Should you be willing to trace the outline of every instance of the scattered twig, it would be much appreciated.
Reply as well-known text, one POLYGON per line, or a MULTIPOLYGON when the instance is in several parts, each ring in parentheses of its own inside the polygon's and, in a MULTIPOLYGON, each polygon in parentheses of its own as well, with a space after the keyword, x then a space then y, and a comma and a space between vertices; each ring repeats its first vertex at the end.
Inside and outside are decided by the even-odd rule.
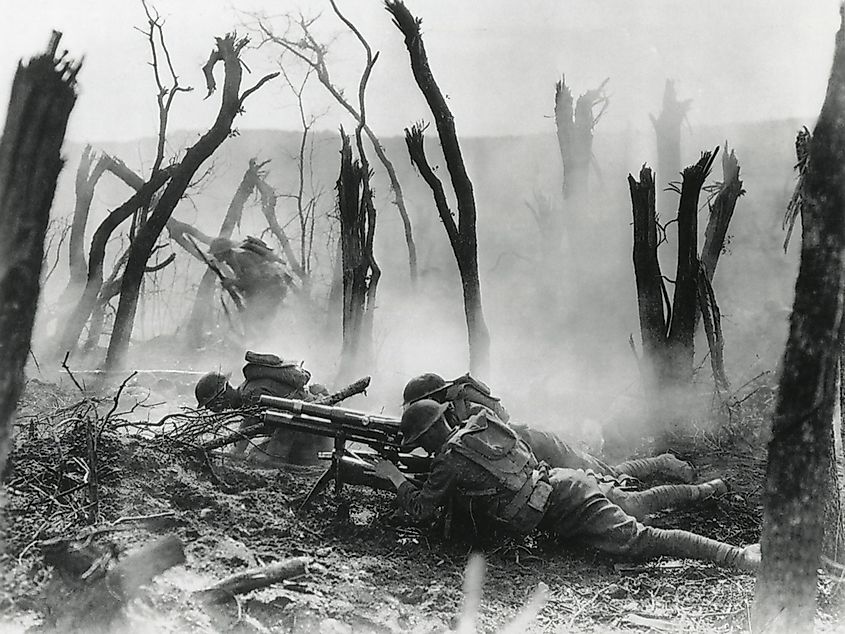
POLYGON ((67 363, 68 359, 69 359, 70 351, 66 351, 66 353, 62 362, 61 367, 64 369, 80 392, 84 393, 86 391, 84 389, 77 380, 70 369, 67 363))

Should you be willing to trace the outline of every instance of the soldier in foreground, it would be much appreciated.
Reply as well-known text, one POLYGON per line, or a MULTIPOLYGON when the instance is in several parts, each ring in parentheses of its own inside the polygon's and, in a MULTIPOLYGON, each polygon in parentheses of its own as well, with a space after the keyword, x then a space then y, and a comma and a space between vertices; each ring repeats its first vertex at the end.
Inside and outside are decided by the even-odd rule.
POLYGON ((487 411, 495 415, 497 419, 506 424, 530 447, 538 461, 544 462, 551 467, 574 469, 580 469, 615 478, 631 477, 641 479, 656 476, 666 476, 689 484, 694 480, 695 471, 692 465, 667 453, 654 457, 629 460, 616 465, 610 465, 595 457, 574 447, 554 433, 535 429, 525 424, 509 422, 510 416, 497 397, 493 396, 486 385, 467 374, 452 381, 446 381, 436 373, 426 373, 410 379, 403 392, 403 408, 407 407, 423 399, 430 399, 448 406, 445 412, 446 421, 454 428, 462 426, 470 417, 483 411, 487 411))
POLYGON ((437 510, 454 495, 456 502, 465 504, 474 517, 487 519, 512 532, 526 534, 536 529, 548 532, 567 545, 580 543, 614 555, 635 558, 651 558, 663 555, 709 561, 718 565, 754 571, 760 564, 759 544, 740 548, 687 531, 660 529, 643 525, 639 520, 647 514, 681 502, 707 498, 718 492, 721 480, 703 484, 661 487, 637 493, 624 492, 612 486, 603 486, 594 478, 580 470, 547 467, 538 461, 528 445, 511 429, 484 411, 472 416, 463 427, 452 430, 444 417, 448 406, 429 399, 424 399, 409 406, 402 416, 403 450, 421 447, 434 456, 431 472, 421 489, 416 488, 389 460, 379 459, 375 466, 376 474, 389 480, 396 489, 400 505, 415 522, 432 519, 437 510))
MULTIPOLYGON (((266 395, 310 401, 322 395, 328 394, 328 390, 320 384, 308 384, 312 375, 297 362, 283 360, 273 354, 261 354, 249 351, 245 355, 246 365, 242 368, 245 379, 236 389, 229 383, 228 376, 217 372, 208 373, 199 380, 195 388, 195 394, 198 406, 217 412, 258 404, 260 396, 266 395)), ((318 464, 317 452, 330 449, 331 440, 292 430, 278 430, 271 439, 256 447, 255 456, 265 456, 268 460, 296 464, 318 464)), ((249 440, 242 440, 235 447, 237 453, 245 453, 249 440)), ((249 419, 242 424, 242 428, 256 422, 249 419)))

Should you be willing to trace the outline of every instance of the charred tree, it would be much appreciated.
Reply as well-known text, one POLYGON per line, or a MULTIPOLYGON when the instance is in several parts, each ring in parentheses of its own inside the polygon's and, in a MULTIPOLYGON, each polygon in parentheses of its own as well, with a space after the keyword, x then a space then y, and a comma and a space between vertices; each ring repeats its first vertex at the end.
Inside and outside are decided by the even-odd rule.
POLYGON ((709 218, 705 233, 704 244, 701 251, 698 291, 700 313, 710 353, 710 362, 717 390, 723 393, 727 392, 730 386, 724 366, 724 342, 722 334, 720 310, 716 301, 712 283, 720 256, 726 246, 727 232, 738 200, 745 192, 742 182, 739 177, 739 164, 734 151, 728 151, 727 142, 722 157, 723 180, 719 185, 719 189, 709 207, 709 218))
POLYGON ((763 559, 756 586, 753 622, 756 631, 801 633, 813 631, 816 608, 817 574, 825 536, 825 498, 820 492, 830 491, 833 454, 833 414, 836 395, 836 367, 841 343, 845 257, 845 132, 840 116, 845 109, 845 12, 841 17, 827 93, 809 147, 809 156, 803 180, 802 249, 789 335, 784 355, 769 450, 764 500, 764 522, 761 542, 763 559))
POLYGON ((657 171, 660 187, 659 208, 669 207, 670 196, 665 187, 678 176, 681 170, 681 126, 690 107, 691 100, 679 101, 676 93, 674 80, 666 79, 661 112, 658 117, 650 116, 656 134, 657 144, 657 171))
POLYGON ((139 208, 149 205, 155 194, 169 178, 174 167, 173 165, 156 173, 147 181, 124 203, 110 212, 98 227, 94 234, 89 251, 88 273, 85 287, 74 309, 67 318, 65 325, 57 340, 54 350, 54 357, 61 359, 64 354, 75 350, 80 337, 97 304, 104 280, 104 265, 107 244, 112 234, 123 222, 132 217, 139 208))
POLYGON ((375 215, 369 183, 369 174, 364 166, 354 159, 349 138, 341 131, 341 167, 337 184, 342 276, 342 329, 343 341, 339 376, 344 377, 353 373, 358 367, 368 362, 372 351, 372 320, 370 316, 374 310, 375 293, 380 271, 374 264, 372 249, 375 226, 375 215))
POLYGON ((72 220, 69 244, 69 265, 70 277, 66 294, 74 295, 83 288, 87 277, 87 267, 84 251, 84 236, 91 205, 97 183, 108 167, 110 160, 106 154, 101 154, 95 163, 95 155, 90 145, 86 145, 83 151, 77 171, 75 182, 75 192, 76 198, 72 220))
POLYGON ((452 114, 430 68, 420 30, 421 20, 413 16, 401 0, 387 0, 386 7, 393 17, 395 24, 403 34, 414 77, 432 112, 458 206, 458 220, 457 225, 445 201, 442 184, 433 172, 425 157, 422 126, 404 130, 411 160, 432 190, 441 219, 444 223, 457 263, 461 278, 469 344, 470 370, 478 376, 484 376, 489 368, 490 338, 483 312, 478 266, 476 221, 477 214, 473 188, 463 160, 452 114))
POLYGON ((700 265, 697 250, 697 214, 700 192, 715 159, 715 152, 704 152, 698 162, 684 170, 677 220, 678 238, 678 252, 674 294, 670 303, 656 252, 665 229, 658 224, 655 206, 655 186, 651 169, 642 167, 639 183, 631 174, 628 178, 632 201, 634 238, 633 255, 643 352, 646 361, 647 385, 652 393, 659 397, 674 388, 682 388, 691 384, 693 373, 694 338, 696 316, 699 306, 700 265))
POLYGON ((13 81, 5 125, 0 143, 0 245, 0 386, 0 473, 4 472, 14 413, 24 382, 24 370, 31 343, 31 335, 39 296, 44 240, 58 176, 63 164, 60 153, 69 116, 76 99, 75 84, 80 65, 62 55, 56 55, 61 34, 54 31, 46 52, 32 59, 27 65, 19 64, 13 81))
POLYGON ((723 180, 713 201, 709 206, 709 218, 705 233, 705 238, 701 253, 701 262, 708 279, 712 282, 720 256, 725 247, 727 232, 739 198, 745 194, 743 183, 740 179, 740 167, 734 151, 729 149, 726 142, 721 161, 722 165, 723 180))
POLYGON ((564 76, 556 83, 554 115, 558 144, 563 166, 562 189, 564 200, 578 199, 583 202, 589 191, 589 174, 593 156, 592 151, 594 129, 607 107, 609 101, 603 89, 609 80, 605 79, 599 87, 583 94, 573 103, 573 96, 570 88, 566 84, 564 76), (599 112, 595 113, 596 106, 601 106, 599 112))
POLYGON ((141 283, 148 260, 159 237, 197 170, 213 153, 231 133, 234 119, 242 110, 245 99, 278 73, 265 76, 256 85, 240 94, 242 68, 239 53, 247 43, 247 38, 237 38, 233 33, 216 40, 216 44, 204 68, 209 96, 217 89, 212 70, 217 63, 223 61, 225 72, 221 104, 215 123, 194 145, 187 149, 183 158, 175 167, 153 211, 139 229, 132 243, 122 282, 119 302, 105 363, 105 370, 118 370, 128 349, 136 311, 141 283))
MULTIPOLYGON (((394 195, 394 201, 402 223, 408 255, 409 269, 411 284, 416 285, 418 274, 417 255, 412 225, 407 209, 403 192, 394 165, 387 155, 382 144, 365 120, 365 114, 360 106, 360 90, 359 94, 359 104, 357 108, 332 81, 326 59, 328 48, 317 41, 311 33, 310 27, 313 22, 300 17, 296 22, 303 36, 298 38, 291 38, 275 33, 267 20, 258 19, 258 29, 265 41, 274 43, 303 62, 313 71, 326 90, 353 119, 369 140, 378 159, 384 168, 394 195)), ((374 55, 369 44, 354 24, 341 13, 336 3, 331 0, 331 5, 334 12, 360 43, 366 54, 366 62, 361 81, 365 84, 378 53, 374 55)))

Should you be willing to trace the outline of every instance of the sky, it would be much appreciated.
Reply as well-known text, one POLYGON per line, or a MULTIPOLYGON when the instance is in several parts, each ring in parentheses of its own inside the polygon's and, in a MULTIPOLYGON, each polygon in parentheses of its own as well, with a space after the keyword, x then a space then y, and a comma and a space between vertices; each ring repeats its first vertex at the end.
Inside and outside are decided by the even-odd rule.
MULTIPOLYGON (((563 73, 576 96, 609 78, 610 107, 602 125, 618 129, 648 126, 648 114, 658 112, 665 79, 675 78, 679 97, 693 99, 689 122, 715 124, 798 117, 812 122, 823 99, 838 21, 838 0, 593 0, 407 0, 410 10, 423 20, 423 36, 435 78, 448 98, 460 135, 509 135, 550 132, 555 82, 563 73)), ((135 28, 146 25, 141 0, 3 0, 7 18, 0 23, 0 103, 4 113, 17 61, 43 51, 52 28, 64 32, 62 46, 85 61, 79 77, 79 95, 67 136, 77 142, 124 141, 153 135, 156 129, 156 102, 147 41, 135 28)), ((149 0, 165 20, 165 33, 180 81, 197 89, 178 98, 171 116, 171 129, 208 129, 219 105, 214 96, 205 102, 201 69, 215 39, 235 27, 244 34, 255 13, 265 12, 280 30, 286 13, 320 16, 314 28, 320 38, 330 43, 328 64, 335 82, 353 96, 363 64, 363 52, 331 10, 328 0, 149 0)), ((380 53, 367 94, 368 121, 379 135, 396 135, 414 121, 431 118, 413 81, 402 39, 379 0, 337 0, 340 7, 380 53)), ((245 114, 236 122, 239 128, 298 129, 298 114, 292 94, 278 79, 248 99, 245 114)), ((315 127, 333 130, 347 121, 316 82, 305 93, 309 114, 319 116, 315 127)), ((241 57, 252 72, 245 76, 245 88, 278 66, 274 49, 246 50, 241 57)), ((303 67, 292 62, 286 67, 295 78, 303 67)))

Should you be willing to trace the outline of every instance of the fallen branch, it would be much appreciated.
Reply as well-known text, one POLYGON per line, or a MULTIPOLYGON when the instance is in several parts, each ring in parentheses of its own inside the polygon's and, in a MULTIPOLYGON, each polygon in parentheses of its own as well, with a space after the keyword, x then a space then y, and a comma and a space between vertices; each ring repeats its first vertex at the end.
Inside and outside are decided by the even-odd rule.
POLYGON ((237 596, 257 589, 266 587, 291 578, 307 574, 314 559, 308 557, 294 557, 259 568, 249 569, 226 578, 208 589, 197 591, 193 595, 196 599, 208 603, 223 603, 237 596))
POLYGON ((67 363, 68 359, 69 359, 70 351, 66 351, 64 358, 62 362, 61 366, 66 372, 68 374, 75 385, 79 390, 79 391, 84 393, 84 389, 76 379, 74 375, 70 369, 67 363))

